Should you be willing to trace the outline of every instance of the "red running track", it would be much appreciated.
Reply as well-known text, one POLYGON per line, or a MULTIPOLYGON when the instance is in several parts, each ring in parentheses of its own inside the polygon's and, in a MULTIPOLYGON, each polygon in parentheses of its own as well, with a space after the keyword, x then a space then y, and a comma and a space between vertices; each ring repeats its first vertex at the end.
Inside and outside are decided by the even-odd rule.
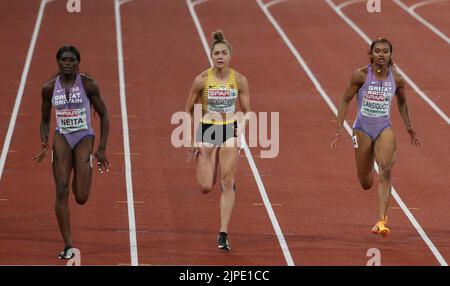
MULTIPOLYGON (((252 109, 257 112, 280 112, 280 154, 271 160, 258 158, 261 148, 250 148, 295 265, 366 265, 368 248, 379 248, 382 254, 382 265, 438 265, 437 261, 404 214, 393 201, 390 210, 392 236, 386 240, 368 233, 376 218, 376 189, 366 192, 361 190, 357 182, 353 151, 350 138, 344 137, 337 150, 328 147, 334 133, 335 117, 255 1, 211 0, 196 6, 198 17, 207 37, 219 27, 233 45, 233 67, 247 76, 251 87, 252 109)), ((231 254, 218 253, 215 242, 219 223, 219 188, 204 196, 195 183, 195 167, 184 163, 184 150, 171 147, 170 136, 175 126, 170 124, 172 113, 182 110, 193 78, 209 64, 185 1, 147 1, 133 0, 121 6, 125 76, 139 264, 149 265, 287 265, 247 160, 242 152, 237 175, 238 193, 230 230, 231 254)), ((58 0, 47 4, 25 91, 0 186, 0 241, 9 247, 0 249, 0 264, 62 264, 54 258, 62 245, 53 211, 54 190, 49 159, 39 165, 31 164, 30 159, 38 150, 40 91, 42 85, 56 70, 54 54, 60 46, 69 42, 79 47, 82 54, 82 70, 97 78, 112 117, 108 154, 113 166, 110 176, 94 176, 90 202, 81 208, 71 204, 74 241, 81 250, 83 264, 130 264, 130 255, 121 115, 119 97, 114 0, 83 1, 82 14, 65 13, 65 1, 58 0), (25 143, 30 134, 34 134, 30 146, 25 143), (18 175, 29 180, 17 180, 18 175)), ((448 177, 449 153, 446 143, 450 136, 448 125, 408 87, 408 103, 414 125, 423 142, 419 149, 411 148, 395 105, 392 113, 399 151, 393 175, 393 185, 445 259, 449 259, 448 177)), ((269 9, 306 62, 336 106, 352 71, 367 62, 367 45, 324 1, 304 1, 281 2, 269 9)), ((450 113, 446 95, 448 91, 445 65, 449 57, 447 45, 394 3, 383 2, 383 13, 368 15, 362 3, 347 7, 343 11, 371 37, 385 36, 393 40, 395 61, 444 112, 450 113), (405 33, 413 33, 415 38, 406 37, 405 33)), ((12 68, 3 70, 1 112, 11 112, 34 21, 29 20, 21 26, 20 38, 2 47, 0 57, 12 68)), ((445 32, 449 26, 430 5, 416 10, 445 32)), ((5 7, 15 14, 20 10, 29 19, 38 12, 39 0, 29 6, 19 0, 12 6, 5 7)), ((13 36, 10 26, 17 22, 16 17, 5 17, 0 26, 2 33, 13 36)), ((1 137, 5 136, 10 114, 1 116, 1 137)), ((351 124, 355 114, 354 101, 347 118, 351 124)))

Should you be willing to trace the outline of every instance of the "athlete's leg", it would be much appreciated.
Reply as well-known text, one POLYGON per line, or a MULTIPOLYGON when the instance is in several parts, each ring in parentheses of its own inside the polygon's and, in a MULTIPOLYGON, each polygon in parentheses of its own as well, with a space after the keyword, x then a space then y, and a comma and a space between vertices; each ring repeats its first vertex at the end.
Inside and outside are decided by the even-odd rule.
POLYGON ((198 182, 203 193, 209 193, 212 189, 215 183, 217 170, 218 160, 217 156, 218 154, 218 147, 214 146, 206 146, 203 144, 199 149, 199 153, 197 157, 196 174, 198 182))
POLYGON ((221 223, 220 232, 227 232, 235 200, 235 181, 234 179, 237 167, 239 156, 239 150, 236 143, 237 138, 234 137, 229 139, 225 142, 224 147, 219 148, 219 164, 221 172, 221 186, 222 190, 220 204, 221 223))
POLYGON ((379 136, 376 141, 374 145, 375 158, 377 162, 379 167, 380 179, 380 183, 378 191, 378 214, 379 220, 383 220, 387 213, 388 204, 391 192, 391 171, 393 166, 395 162, 396 152, 396 142, 394 134, 391 128, 386 128, 379 136))
POLYGON ((92 159, 91 159, 93 148, 94 140, 94 136, 86 136, 78 143, 73 151, 73 156, 74 174, 73 178, 72 187, 76 200, 78 204, 82 205, 86 203, 89 196, 91 186, 92 178, 92 159))
POLYGON ((53 147, 53 160, 52 165, 53 173, 56 189, 55 211, 60 231, 65 243, 65 247, 72 247, 71 229, 70 226, 70 211, 68 203, 69 191, 70 175, 72 167, 72 151, 66 140, 62 135, 55 133, 53 147))
POLYGON ((358 129, 353 129, 353 136, 356 136, 356 142, 357 146, 355 148, 355 155, 357 171, 358 178, 361 185, 364 190, 367 190, 371 188, 373 184, 373 167, 374 159, 373 148, 373 144, 372 140, 369 135, 358 129))

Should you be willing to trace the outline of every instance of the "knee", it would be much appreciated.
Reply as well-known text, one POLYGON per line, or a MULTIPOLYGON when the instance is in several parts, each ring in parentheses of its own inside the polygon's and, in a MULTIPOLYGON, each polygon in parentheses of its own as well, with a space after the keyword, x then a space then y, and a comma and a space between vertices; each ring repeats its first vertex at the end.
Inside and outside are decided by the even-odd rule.
POLYGON ((63 203, 68 201, 69 191, 68 186, 63 184, 56 186, 56 198, 57 202, 63 202, 63 203))
POLYGON ((87 202, 89 195, 89 193, 87 192, 80 192, 80 190, 76 189, 74 189, 75 199, 78 205, 83 205, 87 202))
POLYGON ((372 182, 361 182, 361 185, 364 190, 369 190, 372 186, 372 182))
POLYGON ((76 196, 75 198, 78 205, 83 205, 87 202, 88 198, 88 196, 76 196))
POLYGON ((234 181, 234 177, 231 175, 224 175, 222 179, 222 189, 225 190, 229 190, 233 189, 234 181))
POLYGON ((213 187, 213 185, 211 184, 200 184, 200 188, 202 193, 205 194, 206 194, 212 191, 213 187))
POLYGON ((373 179, 372 176, 367 176, 363 178, 360 177, 359 180, 361 186, 364 190, 368 190, 372 187, 373 183, 373 179))
POLYGON ((391 164, 388 164, 380 166, 380 178, 386 180, 390 180, 391 178, 392 166, 391 164))

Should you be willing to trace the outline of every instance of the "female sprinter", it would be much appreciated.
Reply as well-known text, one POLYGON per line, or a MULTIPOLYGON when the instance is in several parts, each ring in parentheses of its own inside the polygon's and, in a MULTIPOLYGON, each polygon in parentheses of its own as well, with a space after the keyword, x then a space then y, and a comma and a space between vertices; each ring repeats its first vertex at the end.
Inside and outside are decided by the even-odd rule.
POLYGON ((74 256, 70 224, 70 213, 68 204, 70 177, 73 169, 72 189, 77 203, 81 205, 85 204, 89 196, 92 176, 92 158, 96 157, 98 170, 102 173, 105 168, 108 173, 109 163, 105 154, 109 128, 109 121, 106 108, 95 80, 79 72, 79 64, 81 59, 79 51, 74 46, 64 46, 58 50, 56 56, 59 73, 42 87, 42 99, 40 132, 42 151, 32 159, 38 163, 44 158, 48 148, 49 131, 52 105, 56 108, 56 128, 52 150, 52 167, 56 190, 55 211, 61 233, 66 247, 58 255, 58 259, 69 259, 74 256), (91 126, 91 105, 100 116, 101 126, 101 136, 99 146, 93 156, 94 132, 91 126))
POLYGON ((188 153, 187 162, 191 161, 193 157, 197 156, 197 163, 196 170, 197 180, 203 193, 209 193, 215 184, 218 165, 220 169, 221 187, 220 212, 220 227, 218 241, 218 249, 229 251, 230 247, 227 236, 229 223, 234 205, 236 188, 234 178, 239 156, 238 142, 239 138, 238 125, 235 113, 237 100, 239 100, 241 109, 244 114, 244 118, 239 124, 239 130, 243 130, 247 114, 250 110, 249 86, 246 77, 229 67, 232 52, 232 48, 220 30, 213 34, 213 41, 211 45, 211 58, 213 62, 213 67, 199 74, 194 81, 186 105, 185 111, 193 118, 195 103, 200 101, 202 108, 202 121, 196 132, 196 137, 199 147, 193 147, 188 153))
POLYGON ((378 192, 378 221, 372 229, 373 233, 386 237, 390 234, 387 224, 388 219, 387 214, 388 203, 391 193, 391 171, 395 161, 396 153, 396 140, 391 126, 390 113, 392 99, 395 94, 399 111, 411 140, 411 144, 418 146, 420 142, 412 126, 409 116, 404 89, 405 83, 402 77, 393 66, 392 55, 393 49, 392 44, 386 39, 380 38, 372 42, 369 53, 370 57, 370 64, 353 72, 350 82, 346 89, 338 110, 338 115, 336 137, 331 144, 332 148, 336 146, 343 131, 343 125, 350 102, 356 93, 358 106, 356 120, 353 127, 353 142, 355 151, 358 179, 363 189, 367 190, 371 188, 373 183, 373 167, 375 159, 379 167, 380 181, 378 192))

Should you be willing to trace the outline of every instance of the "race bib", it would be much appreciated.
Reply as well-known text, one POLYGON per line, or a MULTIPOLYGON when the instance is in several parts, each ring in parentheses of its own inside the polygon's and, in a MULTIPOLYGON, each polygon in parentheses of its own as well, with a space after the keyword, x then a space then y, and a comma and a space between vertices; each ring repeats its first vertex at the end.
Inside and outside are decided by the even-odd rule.
POLYGON ((224 86, 219 89, 208 89, 208 112, 217 113, 233 113, 235 110, 235 104, 237 99, 238 91, 235 89, 228 89, 224 86))
POLYGON ((77 131, 84 130, 88 129, 87 123, 86 112, 86 108, 81 108, 79 109, 56 110, 56 114, 57 120, 60 133, 65 134, 71 133, 77 131))
POLYGON ((369 90, 365 93, 364 93, 362 102, 361 111, 362 115, 369 117, 382 117, 389 116, 391 100, 392 96, 392 87, 385 87, 369 86, 369 90))

